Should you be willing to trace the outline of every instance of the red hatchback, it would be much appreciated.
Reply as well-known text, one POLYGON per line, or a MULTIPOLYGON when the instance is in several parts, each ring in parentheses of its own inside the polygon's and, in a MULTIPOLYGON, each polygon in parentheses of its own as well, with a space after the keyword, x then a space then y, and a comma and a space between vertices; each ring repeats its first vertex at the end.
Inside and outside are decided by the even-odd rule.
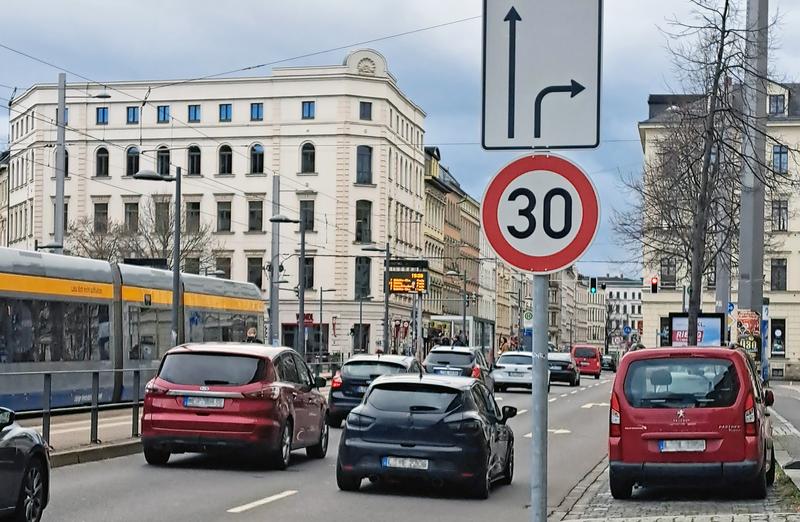
POLYGON ((149 464, 164 465, 172 453, 246 450, 253 453, 273 467, 284 469, 289 465, 291 450, 305 448, 310 457, 325 458, 328 443, 327 402, 317 389, 325 384, 325 379, 315 379, 308 366, 294 350, 253 344, 184 344, 169 350, 164 356, 157 376, 147 384, 142 419, 142 437, 145 459, 149 464))
POLYGON ((610 488, 614 498, 630 498, 634 485, 667 484, 734 484, 743 487, 748 496, 764 498, 775 477, 775 463, 770 419, 766 408, 775 401, 772 392, 761 388, 759 375, 751 358, 741 350, 722 348, 661 348, 630 352, 623 357, 615 380, 611 399, 609 445, 610 488))
POLYGON ((589 345, 574 345, 572 348, 572 353, 577 363, 581 374, 593 375, 595 379, 599 379, 601 375, 601 352, 597 347, 589 345))

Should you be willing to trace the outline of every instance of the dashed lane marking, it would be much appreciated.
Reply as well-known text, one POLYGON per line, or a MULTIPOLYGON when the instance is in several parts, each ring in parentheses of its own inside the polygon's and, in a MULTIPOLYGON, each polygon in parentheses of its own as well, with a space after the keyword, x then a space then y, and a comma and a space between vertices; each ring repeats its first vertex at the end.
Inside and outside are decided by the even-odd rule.
POLYGON ((550 402, 554 402, 558 399, 556 398, 551 398, 547 401, 550 402))
POLYGON ((517 415, 521 415, 528 412, 528 410, 526 409, 521 409, 517 411, 517 415))
POLYGON ((568 393, 563 393, 565 394, 561 394, 560 397, 567 397, 568 395, 568 393))
POLYGON ((236 514, 241 513, 276 501, 296 494, 299 491, 293 490, 287 490, 282 492, 253 502, 229 509, 226 512, 236 514))
MULTIPOLYGON (((571 431, 567 429, 547 429, 548 433, 554 434, 556 435, 571 434, 571 431)), ((526 438, 532 438, 532 433, 530 432, 526 434, 523 436, 526 438)))
POLYGON ((570 391, 570 395, 573 395, 577 393, 578 391, 579 390, 575 390, 571 392, 570 391))
POLYGON ((607 407, 610 405, 607 403, 587 403, 581 406, 582 409, 589 409, 593 407, 607 407))
POLYGON ((601 384, 605 384, 611 381, 607 379, 604 379, 600 381, 601 384))

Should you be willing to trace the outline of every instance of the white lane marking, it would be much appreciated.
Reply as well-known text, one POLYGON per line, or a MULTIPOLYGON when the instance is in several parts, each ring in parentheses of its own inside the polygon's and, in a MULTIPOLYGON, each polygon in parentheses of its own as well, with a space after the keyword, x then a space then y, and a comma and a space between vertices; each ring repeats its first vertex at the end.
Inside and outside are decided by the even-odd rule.
POLYGON ((570 395, 576 394, 578 391, 579 390, 575 390, 571 392, 570 391, 570 395))
POLYGON ((584 387, 580 388, 580 391, 584 391, 588 388, 587 387, 584 387))
MULTIPOLYGON (((68 433, 81 432, 90 430, 90 426, 85 426, 71 428, 59 429, 52 429, 50 433, 52 435, 64 434, 68 433)), ((111 423, 98 423, 98 429, 111 428, 115 427, 128 426, 132 426, 131 420, 126 421, 111 423)))
POLYGON ((607 403, 587 403, 581 406, 582 409, 588 409, 596 406, 599 407, 607 407, 610 405, 607 403))
POLYGON ((517 411, 517 415, 521 415, 528 412, 528 410, 526 409, 521 409, 517 411))
POLYGON ((789 421, 784 417, 777 412, 774 408, 770 407, 770 411, 772 415, 776 417, 779 421, 783 423, 790 432, 795 436, 800 437, 800 431, 789 421))
MULTIPOLYGON (((76 421, 62 422, 58 422, 56 418, 51 417, 51 429, 56 428, 67 428, 67 427, 84 425, 88 428, 91 423, 90 419, 76 421)), ((100 423, 124 420, 125 419, 131 420, 131 414, 126 415, 109 417, 101 417, 99 420, 100 423)), ((42 428, 42 424, 31 426, 31 427, 41 432, 42 428)))
POLYGON ((560 397, 567 397, 568 395, 568 393, 563 393, 565 394, 561 394, 560 397))
MULTIPOLYGON (((571 431, 567 429, 548 429, 547 432, 553 434, 558 435, 567 434, 571 434, 571 431)), ((523 436, 526 438, 532 438, 532 433, 530 432, 526 434, 523 436)))
POLYGON ((290 496, 294 495, 299 492, 295 490, 286 490, 286 491, 253 502, 229 509, 226 512, 236 514, 241 513, 290 496))
POLYGON ((601 384, 605 384, 611 381, 607 379, 604 379, 600 381, 601 384))
POLYGON ((502 397, 496 397, 498 396, 495 397, 497 401, 502 401, 505 399, 502 397))
POLYGON ((552 398, 548 399, 548 402, 554 402, 558 399, 556 398, 552 398))

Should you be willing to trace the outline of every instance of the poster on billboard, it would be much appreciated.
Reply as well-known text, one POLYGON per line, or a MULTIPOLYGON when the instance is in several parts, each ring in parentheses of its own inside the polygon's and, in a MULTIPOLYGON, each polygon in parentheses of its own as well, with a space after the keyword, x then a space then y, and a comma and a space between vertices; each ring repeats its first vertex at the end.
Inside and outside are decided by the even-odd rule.
POLYGON ((761 348, 761 317, 758 312, 749 310, 739 310, 736 323, 737 343, 741 346, 757 361, 761 360, 760 354, 761 348))
MULTIPOLYGON (((698 331, 697 346, 724 346, 725 342, 724 335, 724 325, 725 321, 724 314, 719 314, 715 313, 707 314, 700 313, 698 317, 698 331)), ((689 346, 688 337, 688 314, 684 313, 672 313, 669 315, 670 321, 670 345, 676 347, 684 347, 689 346)))

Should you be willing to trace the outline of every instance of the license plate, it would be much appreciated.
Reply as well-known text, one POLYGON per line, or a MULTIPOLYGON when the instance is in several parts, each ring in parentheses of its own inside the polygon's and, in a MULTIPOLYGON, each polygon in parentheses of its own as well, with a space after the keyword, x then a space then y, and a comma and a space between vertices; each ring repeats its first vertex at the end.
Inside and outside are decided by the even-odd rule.
POLYGON ((706 448, 706 440, 659 440, 659 450, 664 453, 673 452, 703 452, 706 448))
POLYGON ((589 366, 589 363, 587 362, 579 362, 580 366, 589 366))
POLYGON ((354 386, 353 389, 354 393, 365 393, 365 392, 367 388, 366 386, 354 386))
POLYGON ((206 397, 194 397, 188 396, 184 398, 184 407, 209 408, 224 408, 224 398, 206 397))
POLYGON ((382 466, 388 468, 414 469, 415 470, 428 470, 429 461, 425 459, 394 457, 384 457, 382 460, 382 466))
POLYGON ((435 368, 434 371, 435 374, 457 376, 461 375, 461 371, 457 369, 443 369, 435 368))
POLYGON ((508 376, 511 377, 522 377, 526 374, 523 372, 508 372, 508 376))
POLYGON ((549 369, 552 370, 558 370, 561 368, 557 365, 549 365, 549 369))

